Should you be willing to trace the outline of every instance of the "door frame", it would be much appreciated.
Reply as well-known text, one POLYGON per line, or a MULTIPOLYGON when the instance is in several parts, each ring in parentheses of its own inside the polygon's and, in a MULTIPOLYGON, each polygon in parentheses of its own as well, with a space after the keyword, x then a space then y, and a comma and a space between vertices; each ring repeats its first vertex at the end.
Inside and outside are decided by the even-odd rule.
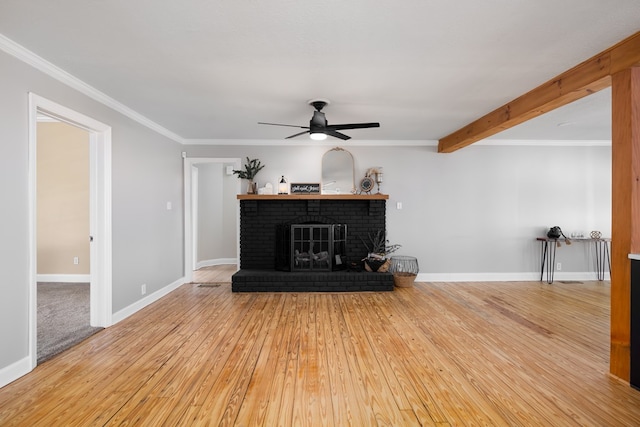
POLYGON ((111 127, 73 110, 33 93, 29 93, 29 270, 29 350, 32 370, 37 364, 37 208, 36 195, 37 153, 37 116, 40 112, 76 127, 82 128, 89 133, 90 207, 90 235, 93 239, 90 244, 90 326, 107 327, 112 325, 112 198, 111 175, 111 127))
MULTIPOLYGON (((193 208, 194 200, 198 196, 193 194, 197 189, 197 181, 194 182, 192 175, 192 168, 199 164, 216 163, 228 164, 233 163, 235 171, 241 168, 241 158, 188 158, 185 153, 183 160, 184 186, 184 227, 184 277, 187 282, 192 281, 194 268, 196 261, 194 258, 194 249, 193 245, 197 242, 197 236, 195 236, 194 215, 197 215, 193 208)), ((236 253, 239 254, 239 203, 236 202, 236 253)), ((236 191, 239 195, 242 180, 238 179, 236 191)), ((239 256, 237 259, 237 266, 239 269, 239 256)))

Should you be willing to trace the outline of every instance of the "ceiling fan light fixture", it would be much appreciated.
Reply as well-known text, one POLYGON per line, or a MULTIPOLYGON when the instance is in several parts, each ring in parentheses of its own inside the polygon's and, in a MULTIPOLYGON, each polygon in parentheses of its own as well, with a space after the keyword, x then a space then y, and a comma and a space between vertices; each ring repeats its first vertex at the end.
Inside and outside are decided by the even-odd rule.
POLYGON ((314 133, 310 133, 310 137, 312 140, 321 141, 326 139, 327 137, 328 136, 324 133, 320 132, 312 132, 314 133))

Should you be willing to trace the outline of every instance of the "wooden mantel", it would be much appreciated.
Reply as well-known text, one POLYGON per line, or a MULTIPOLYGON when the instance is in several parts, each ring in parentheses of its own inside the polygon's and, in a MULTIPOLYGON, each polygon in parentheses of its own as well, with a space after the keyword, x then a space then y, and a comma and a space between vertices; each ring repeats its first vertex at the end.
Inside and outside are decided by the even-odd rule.
POLYGON ((236 196, 238 200, 387 200, 390 196, 386 194, 308 194, 268 195, 240 194, 236 196))

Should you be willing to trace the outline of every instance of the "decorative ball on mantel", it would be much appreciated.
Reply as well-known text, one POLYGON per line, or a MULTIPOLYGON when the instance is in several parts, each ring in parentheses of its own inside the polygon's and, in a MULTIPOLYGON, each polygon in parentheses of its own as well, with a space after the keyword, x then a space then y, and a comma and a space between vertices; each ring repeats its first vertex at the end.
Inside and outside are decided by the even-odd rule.
POLYGON ((599 231, 591 231, 590 236, 593 239, 601 239, 602 235, 603 234, 599 231))

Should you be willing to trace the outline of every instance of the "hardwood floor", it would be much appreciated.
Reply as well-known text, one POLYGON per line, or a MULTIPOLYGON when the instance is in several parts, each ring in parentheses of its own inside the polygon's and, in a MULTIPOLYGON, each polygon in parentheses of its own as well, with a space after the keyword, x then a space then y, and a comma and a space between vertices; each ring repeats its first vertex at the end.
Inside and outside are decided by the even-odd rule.
MULTIPOLYGON (((411 425, 566 426, 640 426, 640 393, 608 374, 610 288, 608 282, 563 283, 517 282, 476 282, 472 283, 420 283, 388 293, 330 293, 232 294, 228 285, 202 287, 189 283, 125 320, 97 334, 72 349, 37 367, 33 372, 0 390, 0 425, 153 425, 334 426, 411 425)), ((228 282, 234 267, 217 267, 198 272, 198 282, 228 282)))

